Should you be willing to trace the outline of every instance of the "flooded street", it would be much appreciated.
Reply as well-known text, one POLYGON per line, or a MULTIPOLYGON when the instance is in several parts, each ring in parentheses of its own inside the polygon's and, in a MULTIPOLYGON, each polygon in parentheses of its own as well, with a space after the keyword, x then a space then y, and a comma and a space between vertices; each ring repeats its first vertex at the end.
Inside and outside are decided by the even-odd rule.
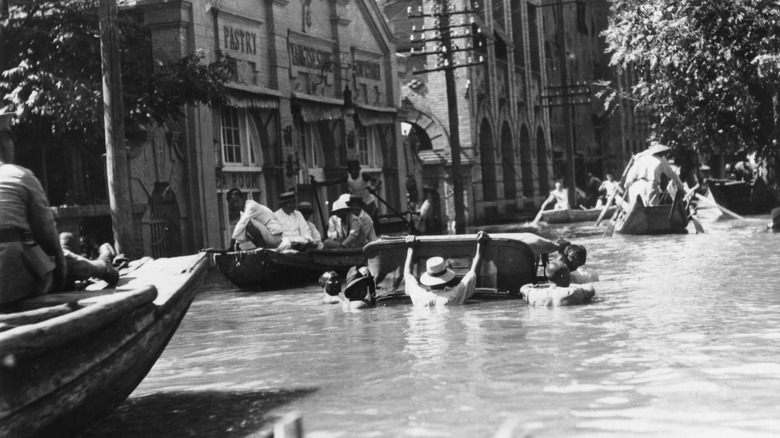
POLYGON ((601 274, 594 303, 554 309, 528 307, 521 301, 492 301, 432 311, 415 309, 410 305, 395 305, 347 314, 338 306, 319 305, 320 290, 314 285, 299 289, 258 293, 236 290, 215 271, 199 293, 171 342, 148 376, 119 410, 85 435, 91 437, 250 436, 269 426, 275 417, 294 410, 302 413, 306 437, 491 437, 505 424, 517 437, 524 431, 535 437, 578 436, 777 436, 780 432, 780 275, 780 234, 765 231, 762 221, 703 221, 707 234, 647 237, 616 236, 607 238, 572 227, 552 231, 588 248, 588 264, 601 274))

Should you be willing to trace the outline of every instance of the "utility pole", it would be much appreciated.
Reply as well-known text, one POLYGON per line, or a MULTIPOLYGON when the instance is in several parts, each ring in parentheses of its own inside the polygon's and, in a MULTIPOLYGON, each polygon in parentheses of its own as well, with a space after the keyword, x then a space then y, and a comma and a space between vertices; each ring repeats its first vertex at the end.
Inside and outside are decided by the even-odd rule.
MULTIPOLYGON (((7 68, 7 53, 6 44, 7 36, 8 32, 4 26, 0 26, 0 74, 7 68)), ((10 0, 0 0, 0 22, 8 19, 10 15, 9 8, 9 4, 10 0)))
POLYGON ((108 189, 116 251, 131 256, 130 243, 133 235, 131 205, 129 186, 129 175, 125 142, 124 114, 122 97, 121 60, 118 38, 117 21, 117 10, 115 0, 99 0, 100 33, 102 66, 104 114, 108 189))
POLYGON ((420 6, 416 14, 412 14, 412 7, 408 8, 409 18, 432 18, 436 23, 435 27, 428 29, 424 27, 419 30, 413 28, 412 40, 423 44, 430 43, 436 44, 436 49, 430 51, 424 46, 422 51, 415 52, 412 48, 411 56, 422 56, 437 55, 437 62, 434 68, 427 68, 427 64, 422 70, 413 71, 413 74, 424 74, 440 71, 444 71, 448 110, 448 116, 450 136, 450 145, 452 165, 451 174, 454 194, 455 224, 456 234, 464 234, 466 229, 465 224, 465 206, 463 196, 463 180, 461 162, 461 153, 456 86, 454 70, 458 68, 468 67, 483 64, 483 57, 477 63, 470 59, 466 64, 460 64, 453 53, 473 50, 471 47, 460 49, 453 44, 453 40, 463 38, 473 38, 472 26, 473 19, 467 23, 462 19, 460 25, 454 23, 453 17, 460 15, 467 15, 475 13, 476 9, 457 11, 449 5, 448 0, 434 0, 432 8, 430 13, 425 13, 420 6), (436 32, 432 38, 428 38, 428 32, 436 32), (419 33, 420 37, 415 40, 415 33, 419 33))

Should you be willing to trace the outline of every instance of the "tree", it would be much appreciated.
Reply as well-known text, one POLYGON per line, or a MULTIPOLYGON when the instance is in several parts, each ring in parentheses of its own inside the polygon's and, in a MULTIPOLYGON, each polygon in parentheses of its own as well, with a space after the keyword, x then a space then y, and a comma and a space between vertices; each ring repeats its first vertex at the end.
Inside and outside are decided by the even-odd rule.
MULTIPOLYGON (((9 19, 0 24, 6 29, 6 69, 0 78, 0 108, 17 112, 16 130, 22 154, 34 155, 41 152, 32 149, 48 148, 49 162, 76 152, 99 164, 105 149, 103 121, 102 80, 97 0, 12 1, 9 19)), ((120 12, 120 39, 123 76, 123 98, 126 116, 125 121, 129 134, 151 124, 159 124, 180 116, 185 105, 200 103, 210 105, 224 104, 226 100, 224 85, 231 76, 229 60, 223 59, 207 64, 203 64, 203 55, 194 53, 174 62, 153 64, 148 30, 143 26, 133 9, 120 12)), ((58 182, 57 169, 49 168, 53 178, 58 182)))
POLYGON ((638 108, 649 110, 652 124, 661 140, 677 147, 691 147, 703 153, 728 154, 756 151, 758 158, 768 164, 775 182, 779 181, 778 140, 780 136, 780 31, 780 4, 775 0, 612 0, 610 27, 604 32, 613 65, 625 71, 633 69, 636 81, 628 92, 638 108))

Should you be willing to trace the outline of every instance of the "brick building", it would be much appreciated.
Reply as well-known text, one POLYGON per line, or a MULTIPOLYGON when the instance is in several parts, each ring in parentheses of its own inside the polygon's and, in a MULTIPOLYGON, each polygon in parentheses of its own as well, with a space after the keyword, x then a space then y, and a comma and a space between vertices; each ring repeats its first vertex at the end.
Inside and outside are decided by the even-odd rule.
MULTIPOLYGON (((602 179, 605 171, 619 172, 634 150, 643 149, 648 127, 623 104, 614 114, 606 114, 602 102, 594 98, 596 81, 609 80, 619 89, 632 83, 627 75, 618 76, 610 67, 602 32, 608 24, 608 1, 480 0, 474 18, 472 30, 481 30, 481 35, 463 43, 476 48, 461 55, 464 62, 484 56, 484 65, 456 70, 459 128, 461 142, 464 185, 468 225, 477 225, 495 220, 509 220, 531 216, 547 196, 554 180, 564 179, 567 167, 564 108, 552 97, 561 85, 561 35, 565 38, 564 49, 568 65, 567 85, 584 84, 589 97, 569 98, 576 179, 583 188, 588 171, 602 179), (559 19, 559 12, 563 13, 563 29, 559 19)), ((443 72, 416 75, 411 73, 433 63, 433 57, 416 57, 410 53, 421 48, 410 37, 419 38, 419 29, 432 27, 430 21, 410 17, 407 8, 428 12, 434 3, 415 0, 380 2, 397 38, 402 82, 401 117, 411 126, 406 146, 409 173, 417 176, 416 185, 435 189, 442 223, 451 222, 454 214, 451 199, 448 109, 443 72)), ((449 5, 461 11, 469 2, 450 0, 449 5)))
MULTIPOLYGON (((460 53, 461 64, 482 57, 486 61, 481 65, 456 70, 456 80, 467 224, 476 225, 496 220, 512 220, 522 213, 535 210, 549 192, 552 171, 548 113, 541 104, 541 94, 546 84, 542 45, 542 12, 536 0, 517 0, 506 2, 485 0, 477 2, 480 11, 465 17, 468 23, 473 17, 471 29, 477 36, 468 40, 457 40, 460 47, 471 45, 475 50, 460 53)), ((431 3, 412 0, 403 4, 399 2, 384 4, 384 10, 399 40, 399 64, 402 71, 402 116, 411 126, 409 162, 417 175, 424 175, 416 184, 435 189, 440 200, 442 222, 452 222, 454 214, 451 195, 448 111, 443 72, 415 75, 411 71, 421 69, 425 63, 432 64, 434 60, 410 56, 411 49, 420 50, 410 42, 413 27, 432 26, 421 19, 409 19, 406 9, 409 5, 415 10, 421 6, 427 11, 431 3)), ((454 0, 449 4, 460 10, 470 3, 454 0)))
POLYGON ((144 215, 144 231, 152 242, 160 238, 149 221, 163 222, 164 230, 176 229, 180 246, 169 253, 191 252, 206 246, 225 247, 240 212, 229 209, 224 194, 232 188, 239 188, 251 198, 275 210, 279 193, 295 186, 299 201, 312 201, 317 211, 314 220, 320 227, 328 213, 327 201, 348 190, 344 184, 312 191, 308 178, 324 179, 343 176, 345 161, 359 158, 364 170, 376 173, 384 182, 380 195, 391 205, 401 205, 406 199, 402 189, 406 169, 400 165, 400 124, 395 106, 398 96, 394 39, 373 0, 292 1, 286 0, 228 0, 204 3, 184 1, 139 0, 127 6, 149 27, 154 60, 171 61, 194 51, 204 52, 208 61, 227 55, 235 67, 234 79, 228 84, 229 105, 219 108, 200 106, 185 109, 185 116, 162 129, 153 130, 139 142, 131 158, 133 199, 165 211, 158 220, 149 207, 144 215))

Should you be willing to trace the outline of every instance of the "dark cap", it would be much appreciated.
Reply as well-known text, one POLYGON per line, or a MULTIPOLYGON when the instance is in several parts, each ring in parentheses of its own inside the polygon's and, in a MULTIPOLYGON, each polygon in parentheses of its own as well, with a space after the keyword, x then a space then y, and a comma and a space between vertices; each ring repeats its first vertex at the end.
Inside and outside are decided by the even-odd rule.
POLYGON ((348 271, 346 285, 344 291, 344 295, 349 301, 372 300, 375 293, 375 285, 373 276, 371 276, 368 270, 365 266, 360 267, 354 266, 348 271))

